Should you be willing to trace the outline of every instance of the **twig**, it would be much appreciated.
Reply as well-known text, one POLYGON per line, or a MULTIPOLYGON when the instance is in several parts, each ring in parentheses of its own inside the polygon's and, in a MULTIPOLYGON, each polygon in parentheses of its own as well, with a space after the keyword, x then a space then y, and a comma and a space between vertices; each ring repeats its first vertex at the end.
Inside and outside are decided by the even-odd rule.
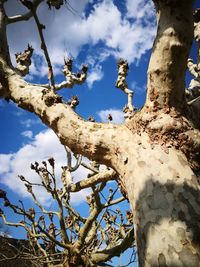
POLYGON ((37 27, 41 42, 41 48, 44 52, 45 57, 47 62, 48 68, 48 77, 50 81, 52 88, 55 89, 55 83, 54 79, 53 70, 50 58, 49 56, 47 47, 45 41, 43 33, 43 29, 45 29, 45 26, 42 24, 41 24, 37 15, 37 11, 32 2, 30 2, 30 6, 28 6, 27 2, 22 0, 20 0, 22 4, 26 6, 29 9, 33 16, 36 23, 37 27))

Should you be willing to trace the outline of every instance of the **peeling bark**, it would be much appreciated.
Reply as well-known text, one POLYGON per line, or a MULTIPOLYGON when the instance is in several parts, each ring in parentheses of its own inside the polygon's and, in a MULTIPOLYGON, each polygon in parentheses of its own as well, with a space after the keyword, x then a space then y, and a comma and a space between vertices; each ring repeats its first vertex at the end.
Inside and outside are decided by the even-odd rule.
POLYGON ((148 70, 148 81, 147 85, 148 89, 146 106, 156 111, 159 108, 170 107, 172 106, 181 109, 185 107, 184 95, 185 89, 184 80, 186 68, 186 64, 193 37, 193 25, 192 6, 194 1, 182 0, 184 1, 165 1, 155 0, 155 4, 157 12, 157 18, 158 22, 157 35, 153 45, 151 57, 148 70))
POLYGON ((166 266, 170 267, 175 266, 200 266, 200 198, 199 191, 200 187, 195 174, 188 165, 187 159, 181 152, 171 147, 167 152, 163 150, 162 146, 158 145, 151 146, 148 140, 144 141, 147 137, 143 136, 141 145, 134 147, 135 155, 131 159, 134 165, 126 168, 125 181, 134 216, 135 231, 139 257, 139 266, 145 267, 149 266, 166 266))
MULTIPOLYGON (((0 29, 0 36, 2 41, 0 45, 0 96, 6 96, 24 109, 35 113, 48 126, 56 133, 62 144, 67 145, 75 153, 84 155, 91 159, 112 167, 119 174, 122 181, 126 186, 130 203, 134 214, 135 233, 137 242, 140 267, 160 266, 173 267, 180 267, 185 266, 200 267, 200 201, 199 188, 200 156, 200 139, 199 124, 193 118, 197 115, 187 105, 185 98, 185 89, 184 80, 188 56, 193 36, 193 28, 192 5, 194 1, 184 0, 154 0, 157 11, 158 21, 158 30, 152 53, 148 71, 147 98, 144 108, 135 114, 128 122, 121 126, 84 121, 51 89, 26 83, 15 71, 10 64, 6 35, 6 19, 1 2, 0 29)), ((101 254, 105 256, 105 251, 101 254)))
POLYGON ((29 84, 25 82, 22 78, 11 70, 9 70, 10 73, 6 81, 8 85, 10 98, 22 108, 35 113, 39 118, 57 134, 62 144, 69 146, 73 152, 84 155, 97 161, 111 165, 111 162, 115 160, 115 159, 111 157, 111 150, 116 150, 119 145, 119 136, 121 132, 123 136, 123 130, 124 126, 120 126, 109 124, 103 124, 92 122, 86 122, 73 111, 70 106, 62 102, 62 98, 51 90, 29 84))

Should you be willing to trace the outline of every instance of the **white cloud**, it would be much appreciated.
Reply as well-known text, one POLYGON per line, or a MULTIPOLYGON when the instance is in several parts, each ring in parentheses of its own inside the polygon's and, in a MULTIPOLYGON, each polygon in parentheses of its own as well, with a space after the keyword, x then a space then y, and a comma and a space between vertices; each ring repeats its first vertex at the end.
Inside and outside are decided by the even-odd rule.
MULTIPOLYGON (((30 164, 36 161, 40 163, 41 161, 46 160, 50 157, 54 157, 56 161, 56 171, 58 184, 58 188, 62 186, 60 181, 61 169, 60 167, 66 165, 66 153, 63 146, 60 143, 57 137, 52 130, 46 130, 36 135, 31 143, 25 145, 19 149, 16 153, 10 154, 0 154, 0 181, 7 186, 16 193, 19 194, 20 198, 31 196, 27 192, 23 184, 17 176, 22 175, 32 182, 40 182, 40 178, 34 171, 30 169, 30 164)), ((40 187, 34 192, 38 198, 43 204, 47 205, 51 205, 51 197, 40 187)), ((85 200, 85 196, 89 193, 89 190, 85 190, 81 192, 73 194, 71 200, 73 204, 78 204, 82 201, 85 200)), ((86 177, 88 172, 87 170, 82 167, 80 167, 77 171, 73 173, 74 179, 75 182, 86 177)))
MULTIPOLYGON (((40 19, 41 23, 45 24, 46 28, 44 32, 45 39, 48 46, 50 56, 53 63, 63 64, 63 58, 65 53, 70 52, 75 58, 80 46, 83 42, 83 37, 79 35, 79 32, 73 32, 73 28, 72 26, 76 20, 79 21, 81 20, 81 15, 84 10, 87 0, 82 0, 73 2, 73 7, 76 11, 75 14, 69 11, 65 6, 59 10, 49 10, 45 1, 41 4, 38 10, 38 15, 40 19)), ((37 29, 34 20, 30 19, 29 21, 17 23, 9 25, 8 32, 9 42, 12 53, 12 58, 14 62, 15 60, 14 54, 22 51, 26 48, 28 43, 32 45, 36 53, 41 56, 43 55, 42 51, 40 47, 40 42, 37 29)), ((8 13, 13 15, 28 12, 17 0, 9 0, 6 4, 6 9, 8 13)))
POLYGON ((127 16, 127 17, 131 18, 144 19, 144 20, 153 19, 154 15, 154 6, 152 1, 144 0, 126 0, 127 16))
POLYGON ((9 172, 10 168, 10 163, 12 159, 12 154, 0 154, 0 173, 3 174, 9 172))
POLYGON ((31 139, 33 136, 33 132, 29 130, 28 131, 24 131, 20 134, 23 136, 31 139))
POLYGON ((114 5, 113 1, 107 0, 93 6, 94 9, 87 18, 83 17, 81 21, 76 21, 73 26, 75 32, 78 31, 82 33, 84 37, 88 36, 87 39, 95 45, 100 41, 104 42, 111 55, 113 55, 117 58, 122 57, 128 60, 130 63, 140 58, 152 45, 153 38, 155 34, 155 26, 152 20, 152 13, 151 6, 144 5, 143 1, 140 1, 140 7, 145 6, 146 10, 150 11, 151 16, 147 16, 145 12, 146 17, 142 19, 136 14, 134 16, 135 21, 132 24, 125 16, 123 19, 121 14, 117 7, 114 5))
POLYGON ((113 119, 112 122, 113 123, 119 124, 123 123, 124 119, 124 114, 121 110, 115 109, 108 109, 106 110, 102 110, 97 113, 100 118, 102 122, 108 122, 108 115, 111 114, 113 119))
POLYGON ((89 88, 92 88, 93 84, 95 81, 99 81, 103 78, 104 74, 102 70, 102 66, 98 65, 97 64, 88 75, 87 79, 87 83, 89 88))
MULTIPOLYGON (((89 1, 87 0, 73 1, 72 5, 75 13, 70 12, 64 5, 60 10, 49 11, 45 2, 41 5, 38 13, 42 23, 46 25, 44 33, 50 56, 53 63, 56 68, 55 73, 61 73, 59 65, 63 65, 63 56, 70 53, 75 59, 81 51, 83 46, 87 44, 92 48, 101 42, 101 47, 104 47, 107 54, 104 59, 111 55, 117 58, 122 57, 126 59, 131 63, 140 59, 147 50, 151 48, 155 32, 155 23, 153 5, 149 1, 139 0, 126 0, 127 13, 123 16, 112 0, 108 0, 97 2, 93 1, 93 7, 87 17, 84 12, 85 8, 89 1)), ((35 49, 35 53, 41 56, 42 52, 40 48, 40 42, 36 28, 33 19, 24 23, 17 23, 13 25, 9 25, 8 34, 12 55, 17 52, 23 51, 26 47, 27 43, 31 43, 35 49)), ((38 66, 34 59, 32 69, 34 75, 46 75, 47 71, 46 64, 44 61, 38 66)), ((10 0, 5 4, 10 13, 22 12, 19 2, 15 0, 10 0)), ((96 78, 98 80, 99 76, 95 70, 90 77, 91 81, 96 78)), ((101 57, 101 53, 96 48, 96 53, 101 57)))

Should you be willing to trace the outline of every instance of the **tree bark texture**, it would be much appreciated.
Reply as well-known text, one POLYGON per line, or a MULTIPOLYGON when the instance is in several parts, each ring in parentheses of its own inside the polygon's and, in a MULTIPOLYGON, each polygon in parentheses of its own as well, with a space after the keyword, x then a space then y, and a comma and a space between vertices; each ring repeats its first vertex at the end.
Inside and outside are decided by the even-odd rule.
POLYGON ((17 103, 20 107, 36 114, 48 126, 56 133, 62 144, 69 146, 72 151, 109 166, 119 173, 120 178, 126 186, 130 203, 133 211, 135 231, 138 250, 139 267, 200 267, 200 199, 198 174, 200 170, 200 138, 199 125, 193 121, 194 115, 199 116, 198 113, 194 114, 186 104, 184 92, 185 88, 184 80, 187 60, 193 36, 192 0, 154 0, 158 18, 158 32, 152 51, 148 72, 148 89, 146 102, 142 110, 135 113, 134 117, 123 125, 104 124, 84 121, 51 89, 33 85, 24 81, 11 66, 7 56, 7 45, 5 30, 5 18, 1 5, 0 29, 3 40, 0 44, 0 95, 17 103))
POLYGON ((200 266, 200 204, 199 185, 196 176, 189 166, 186 158, 183 153, 173 148, 165 149, 159 144, 153 146, 147 138, 145 143, 145 137, 144 134, 142 144, 133 148, 135 154, 131 160, 133 163, 128 171, 126 169, 125 182, 134 216, 134 223, 139 257, 139 266, 196 266, 200 266))
POLYGON ((151 57, 148 70, 148 81, 147 85, 148 89, 146 105, 153 109, 162 108, 171 106, 175 106, 177 108, 184 108, 184 94, 185 88, 184 81, 189 49, 190 49, 193 37, 193 30, 194 26, 192 14, 192 5, 194 1, 189 1, 185 0, 181 1, 171 0, 167 1, 161 0, 156 0, 154 1, 157 13, 158 28, 157 29, 157 35, 153 45, 151 57))

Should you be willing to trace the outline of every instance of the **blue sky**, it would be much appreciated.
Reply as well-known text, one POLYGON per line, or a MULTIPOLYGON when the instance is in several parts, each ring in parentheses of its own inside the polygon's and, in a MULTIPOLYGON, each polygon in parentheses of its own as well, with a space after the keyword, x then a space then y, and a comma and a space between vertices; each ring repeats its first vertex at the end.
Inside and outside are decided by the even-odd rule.
MULTIPOLYGON (((123 108, 127 102, 127 96, 114 86, 117 78, 117 60, 121 57, 128 60, 130 67, 127 79, 129 86, 134 92, 134 105, 139 108, 143 105, 146 93, 146 74, 152 45, 156 30, 154 9, 151 2, 146 0, 126 0, 122 1, 112 0, 84 0, 74 1, 70 0, 70 6, 64 6, 59 10, 49 10, 44 2, 41 6, 38 13, 42 23, 46 25, 45 36, 56 77, 56 82, 60 82, 65 78, 62 74, 63 60, 64 56, 70 56, 74 58, 74 71, 79 70, 83 62, 89 65, 87 82, 81 86, 76 86, 72 89, 63 89, 60 93, 65 101, 77 94, 80 101, 77 112, 86 119, 91 115, 98 121, 107 122, 107 114, 112 113, 114 123, 121 123, 123 119, 123 108)), ((29 169, 30 163, 36 160, 41 161, 53 155, 60 166, 65 164, 65 153, 54 134, 42 124, 39 119, 32 114, 18 108, 15 104, 0 100, 1 135, 0 154, 0 177, 1 187, 7 191, 10 197, 14 200, 22 198, 28 206, 30 201, 25 189, 17 178, 17 174, 23 174, 33 180, 37 179, 29 169)), ((9 26, 8 31, 9 46, 13 63, 15 66, 14 54, 23 51, 29 42, 34 49, 30 74, 25 78, 29 81, 36 83, 47 83, 47 67, 41 51, 37 32, 33 20, 24 23, 22 22, 9 26)), ((21 14, 26 10, 15 0, 7 0, 6 9, 9 15, 21 14)), ((73 199, 74 205, 81 206, 87 192, 73 199)), ((49 200, 43 192, 37 192, 44 204, 49 200)), ((85 178, 86 173, 82 168, 77 175, 77 179, 85 178)), ((12 230, 12 236, 19 237, 19 231, 12 230)), ((126 259, 122 258, 120 264, 124 264, 126 259)), ((9 214, 10 220, 15 218, 9 214)))

